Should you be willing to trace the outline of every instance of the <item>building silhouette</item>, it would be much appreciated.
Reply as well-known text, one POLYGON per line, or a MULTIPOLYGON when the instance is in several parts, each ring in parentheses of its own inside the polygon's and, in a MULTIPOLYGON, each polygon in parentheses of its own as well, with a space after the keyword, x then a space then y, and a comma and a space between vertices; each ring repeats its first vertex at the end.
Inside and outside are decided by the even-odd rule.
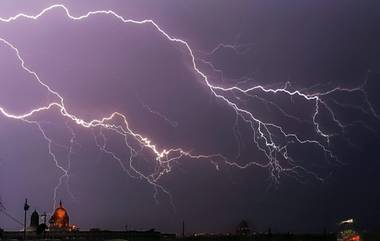
POLYGON ((69 218, 68 212, 66 210, 63 206, 61 200, 58 208, 57 208, 51 217, 49 221, 49 228, 53 230, 59 229, 62 230, 70 229, 69 218))
POLYGON ((236 233, 238 235, 244 236, 248 236, 250 233, 250 229, 246 220, 242 220, 239 224, 237 228, 236 233))
POLYGON ((31 216, 30 223, 30 228, 36 230, 39 225, 39 219, 40 217, 37 211, 35 209, 31 216))

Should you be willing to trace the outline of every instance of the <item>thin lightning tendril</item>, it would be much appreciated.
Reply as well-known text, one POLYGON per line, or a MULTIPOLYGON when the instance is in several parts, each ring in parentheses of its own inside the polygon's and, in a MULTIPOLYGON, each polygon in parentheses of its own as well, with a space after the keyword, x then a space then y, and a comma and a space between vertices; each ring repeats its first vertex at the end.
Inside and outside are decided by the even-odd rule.
MULTIPOLYGON (((124 172, 131 177, 141 179, 152 185, 155 191, 155 199, 160 191, 168 195, 172 201, 171 194, 159 182, 160 178, 171 172, 173 163, 181 158, 202 159, 207 159, 220 171, 220 163, 240 169, 256 166, 269 169, 272 180, 278 182, 281 174, 290 175, 301 180, 304 174, 312 176, 319 180, 324 180, 316 174, 300 165, 288 154, 288 144, 312 145, 320 149, 328 159, 339 161, 329 147, 330 140, 333 135, 323 130, 318 119, 322 108, 328 112, 333 122, 343 130, 347 126, 336 117, 335 113, 324 98, 338 92, 359 92, 363 94, 367 104, 367 109, 360 107, 363 112, 371 113, 375 118, 380 119, 374 108, 370 102, 364 88, 365 83, 359 87, 351 88, 345 88, 337 87, 324 92, 307 93, 307 91, 295 90, 290 90, 288 83, 282 88, 270 88, 260 85, 251 86, 247 88, 239 87, 240 84, 223 86, 212 84, 208 76, 200 69, 198 63, 206 64, 215 69, 212 63, 196 57, 195 52, 186 41, 172 36, 163 30, 155 21, 148 19, 139 21, 125 18, 110 10, 104 10, 92 11, 80 16, 73 16, 65 6, 58 4, 46 8, 36 15, 29 15, 21 13, 9 18, 0 18, 0 22, 9 23, 21 18, 35 20, 54 9, 62 9, 68 18, 74 21, 79 21, 97 15, 109 15, 125 23, 144 25, 150 25, 169 41, 182 46, 188 53, 194 73, 201 78, 212 95, 230 108, 235 113, 234 132, 236 138, 240 139, 238 123, 243 122, 249 127, 252 134, 252 140, 259 151, 263 153, 267 160, 264 162, 250 161, 244 164, 238 163, 239 153, 234 161, 220 154, 195 154, 179 147, 175 147, 161 150, 147 137, 137 132, 130 127, 126 116, 119 112, 115 112, 108 116, 98 119, 87 121, 73 114, 66 108, 64 98, 56 91, 40 79, 39 75, 28 67, 17 47, 5 39, 0 37, 0 43, 12 49, 15 53, 23 70, 30 74, 44 88, 55 97, 55 101, 22 114, 13 114, 4 108, 0 106, 0 113, 5 117, 22 121, 36 126, 41 133, 48 146, 48 153, 61 173, 57 185, 54 189, 54 206, 56 203, 57 193, 65 178, 67 187, 70 174, 71 160, 76 136, 72 127, 67 126, 71 134, 67 157, 67 169, 60 163, 52 148, 53 142, 40 123, 32 117, 39 113, 50 111, 57 111, 64 117, 81 127, 93 129, 95 142, 100 151, 117 161, 124 172), (288 118, 302 122, 306 122, 288 113, 275 103, 256 95, 257 92, 274 95, 280 94, 286 95, 290 98, 297 97, 313 105, 313 113, 309 122, 313 127, 319 139, 303 139, 295 133, 289 132, 285 127, 260 119, 251 111, 242 104, 241 97, 256 98, 269 106, 273 107, 288 118), (126 160, 112 151, 107 144, 107 138, 104 130, 123 137, 125 146, 129 151, 130 157, 126 160), (134 167, 133 162, 140 153, 147 151, 153 156, 156 163, 155 171, 150 174, 146 174, 134 167), (276 141, 275 137, 279 135, 285 139, 285 143, 276 141), (287 166, 282 165, 280 160, 287 160, 287 166)), ((231 48, 238 53, 244 53, 252 45, 237 46, 220 44, 210 52, 213 54, 223 48, 231 48)), ((250 83, 244 78, 244 83, 250 83)))

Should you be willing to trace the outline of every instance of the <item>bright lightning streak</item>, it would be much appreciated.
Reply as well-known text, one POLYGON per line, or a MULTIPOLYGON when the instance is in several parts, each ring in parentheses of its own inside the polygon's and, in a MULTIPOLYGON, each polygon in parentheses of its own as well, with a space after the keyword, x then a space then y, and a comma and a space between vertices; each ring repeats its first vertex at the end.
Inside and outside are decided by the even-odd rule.
MULTIPOLYGON (((129 126, 126 116, 119 112, 115 112, 108 116, 98 119, 87 121, 73 114, 66 108, 64 98, 49 86, 32 70, 27 66, 16 46, 0 36, 0 42, 14 51, 24 71, 33 76, 41 86, 42 86, 57 99, 45 106, 40 107, 19 115, 13 114, 0 106, 0 111, 5 117, 23 121, 37 126, 48 145, 48 152, 62 174, 54 191, 54 203, 57 191, 62 184, 64 178, 69 179, 70 163, 73 145, 75 138, 74 132, 70 129, 72 135, 68 153, 68 168, 64 168, 59 162, 51 147, 53 142, 38 122, 32 118, 36 113, 56 110, 63 116, 83 128, 100 129, 101 143, 94 134, 97 148, 118 162, 125 173, 133 177, 140 178, 153 186, 156 191, 162 191, 170 196, 169 192, 158 182, 160 178, 171 171, 173 162, 184 157, 196 159, 209 159, 219 171, 220 163, 230 166, 243 169, 252 166, 257 166, 269 169, 274 180, 278 181, 282 173, 289 173, 297 178, 303 173, 313 176, 322 181, 316 174, 299 165, 288 153, 288 143, 294 143, 317 146, 329 159, 337 160, 328 145, 332 135, 323 130, 318 120, 321 108, 326 109, 330 115, 333 122, 341 128, 345 129, 345 124, 338 120, 332 109, 323 98, 337 92, 361 92, 365 96, 369 110, 376 118, 380 118, 370 103, 364 89, 364 85, 350 89, 338 87, 324 92, 309 93, 298 90, 289 90, 287 85, 283 88, 267 88, 261 85, 256 85, 245 89, 237 85, 223 86, 212 84, 208 76, 201 70, 197 62, 203 60, 196 57, 195 52, 186 41, 172 36, 165 31, 157 24, 153 20, 147 19, 139 21, 125 18, 110 10, 104 10, 92 11, 80 16, 73 16, 64 5, 57 4, 46 8, 36 15, 29 15, 21 13, 9 18, 0 18, 0 22, 9 23, 21 18, 32 20, 37 20, 46 13, 54 9, 62 9, 68 18, 74 21, 79 21, 97 15, 109 15, 125 23, 153 26, 159 33, 169 41, 180 45, 186 50, 190 58, 193 70, 201 78, 211 94, 236 113, 235 130, 239 121, 245 122, 252 132, 252 139, 256 146, 267 158, 266 162, 251 161, 245 164, 240 164, 219 154, 204 155, 200 154, 194 154, 179 147, 175 147, 161 150, 147 137, 133 130, 129 126), (311 117, 311 122, 316 133, 323 140, 309 139, 303 139, 295 133, 288 132, 285 127, 259 119, 253 112, 236 101, 238 94, 251 98, 257 98, 281 111, 285 116, 302 121, 287 113, 272 101, 268 101, 252 93, 257 91, 273 95, 280 94, 286 95, 290 98, 298 97, 313 105, 313 113, 311 117), (102 129, 108 130, 123 137, 125 146, 130 150, 130 155, 127 161, 110 150, 107 145, 107 139, 102 129), (152 154, 157 164, 155 172, 147 175, 137 169, 133 165, 133 159, 141 152, 147 150, 152 154), (285 143, 279 142, 274 139, 278 131, 282 137, 286 139, 285 143), (287 166, 281 165, 280 158, 288 162, 287 166), (235 96, 235 100, 230 100, 229 95, 235 96)), ((213 54, 223 48, 231 48, 236 52, 241 53, 240 48, 236 48, 232 45, 226 45, 220 44, 210 53, 213 54)), ((243 46, 243 50, 251 46, 243 46)))

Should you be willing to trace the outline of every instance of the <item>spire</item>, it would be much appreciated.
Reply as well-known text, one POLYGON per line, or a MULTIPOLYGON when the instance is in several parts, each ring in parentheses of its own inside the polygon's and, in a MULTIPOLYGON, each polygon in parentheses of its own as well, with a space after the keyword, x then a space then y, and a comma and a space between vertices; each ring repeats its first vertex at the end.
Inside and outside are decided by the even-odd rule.
POLYGON ((62 201, 60 199, 60 203, 59 204, 61 208, 62 206, 62 201))

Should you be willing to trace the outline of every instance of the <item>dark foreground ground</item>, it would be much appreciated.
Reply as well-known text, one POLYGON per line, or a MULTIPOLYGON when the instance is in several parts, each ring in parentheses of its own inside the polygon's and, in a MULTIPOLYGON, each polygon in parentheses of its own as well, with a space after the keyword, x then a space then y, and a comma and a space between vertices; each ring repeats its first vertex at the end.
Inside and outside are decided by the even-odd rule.
MULTIPOLYGON (((127 231, 129 232, 100 231, 92 232, 94 231, 66 232, 59 232, 42 234, 38 234, 31 232, 27 234, 27 240, 45 240, 45 241, 75 240, 82 241, 97 240, 101 241, 106 240, 117 240, 140 241, 228 241, 232 240, 241 241, 336 241, 337 239, 335 234, 322 234, 318 235, 312 234, 274 234, 270 235, 264 234, 259 234, 247 236, 227 235, 211 235, 191 236, 183 238, 182 237, 178 237, 174 234, 165 234, 151 230, 149 231, 127 231)), ((3 232, 0 237, 0 240, 23 240, 23 232, 3 232)), ((361 236, 361 241, 380 241, 380 233, 376 234, 363 233, 361 236)))
MULTIPOLYGON (((190 241, 227 241, 231 240, 242 241, 336 241, 337 239, 336 234, 329 234, 325 235, 321 234, 320 235, 312 234, 273 234, 271 235, 259 234, 245 237, 239 236, 222 236, 188 237, 183 240, 190 241)), ((361 241, 380 241, 380 234, 361 234, 361 241)))

